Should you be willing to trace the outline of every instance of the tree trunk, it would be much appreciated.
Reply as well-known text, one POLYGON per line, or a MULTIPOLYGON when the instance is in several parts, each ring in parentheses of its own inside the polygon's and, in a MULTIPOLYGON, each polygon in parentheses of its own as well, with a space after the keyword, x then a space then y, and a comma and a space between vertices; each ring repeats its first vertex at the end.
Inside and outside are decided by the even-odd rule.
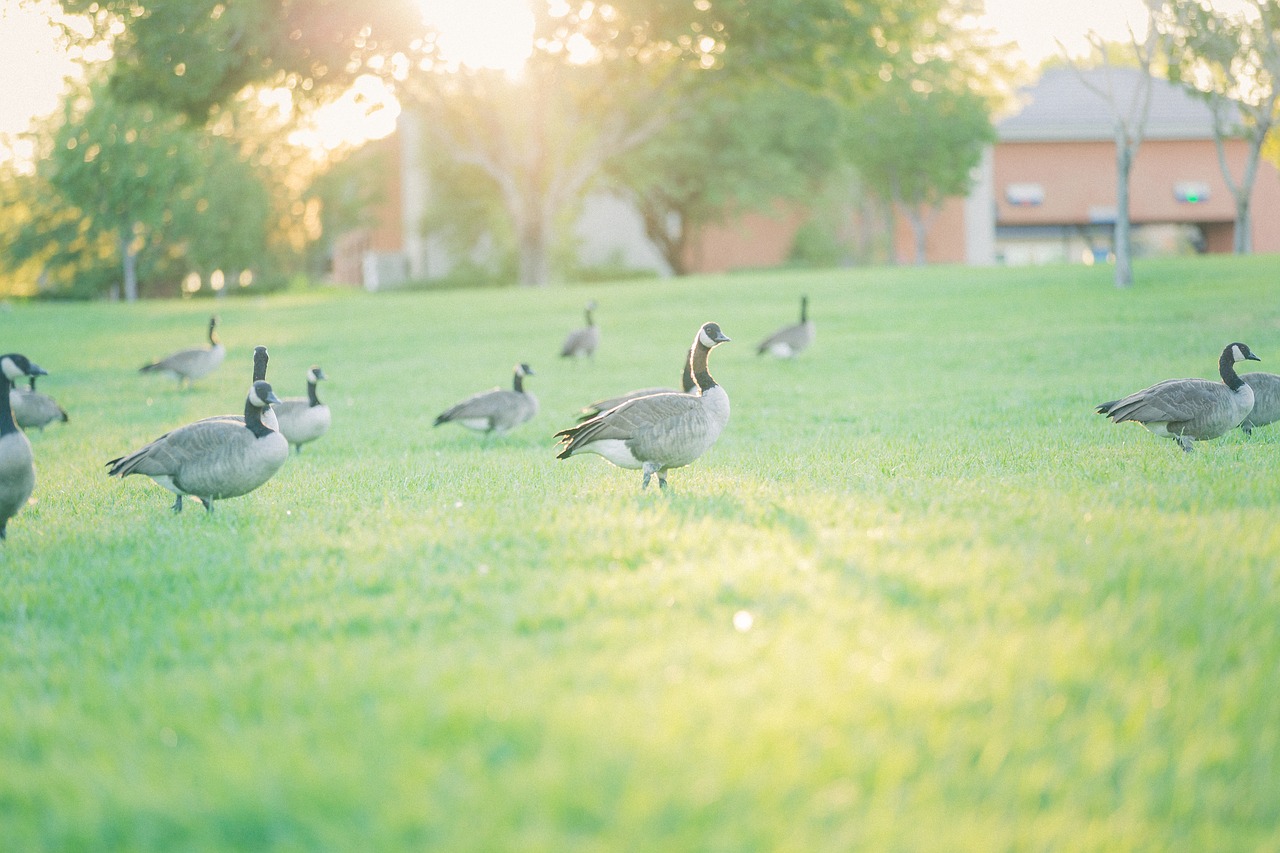
POLYGON ((521 287, 543 287, 549 284, 550 276, 550 226, 540 217, 535 217, 533 221, 520 222, 518 242, 518 282, 521 287))
POLYGON ((135 302, 138 297, 137 252, 133 247, 134 243, 133 235, 130 231, 120 235, 119 244, 122 262, 123 290, 125 302, 135 302))
POLYGON ((923 266, 927 264, 927 225, 924 217, 919 210, 912 208, 904 208, 904 212, 912 230, 914 245, 914 265, 923 266))
POLYGON ((1114 276, 1114 283, 1117 288, 1129 288, 1133 283, 1131 248, 1130 205, 1130 176, 1134 152, 1122 133, 1118 131, 1116 140, 1117 184, 1117 198, 1114 228, 1114 248, 1116 258, 1114 276))

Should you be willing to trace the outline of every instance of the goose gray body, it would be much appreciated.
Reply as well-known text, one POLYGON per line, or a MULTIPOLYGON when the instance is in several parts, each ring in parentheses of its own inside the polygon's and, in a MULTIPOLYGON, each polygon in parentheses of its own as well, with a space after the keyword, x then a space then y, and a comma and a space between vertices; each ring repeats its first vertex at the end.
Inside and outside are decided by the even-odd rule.
POLYGON ((1254 390, 1236 374, 1234 364, 1243 360, 1260 360, 1245 344, 1236 342, 1225 346, 1219 360, 1219 372, 1223 382, 1195 378, 1167 380, 1120 399, 1100 404, 1095 410, 1117 423, 1132 421, 1140 423, 1154 434, 1176 440, 1184 451, 1191 451, 1193 441, 1216 438, 1239 426, 1249 415, 1254 405, 1254 390))
POLYGON ((800 322, 780 329, 762 341, 757 347, 757 355, 768 353, 780 358, 791 358, 810 347, 816 338, 816 327, 808 317, 807 310, 808 300, 807 296, 801 296, 800 322))
POLYGON ((594 320, 593 312, 597 306, 595 302, 590 302, 585 307, 585 326, 574 330, 567 335, 562 345, 560 356, 565 357, 592 357, 600 342, 600 331, 594 320))
MULTIPOLYGON (((582 408, 578 419, 581 423, 633 399, 657 394, 672 393, 681 393, 674 389, 665 387, 654 387, 636 390, 620 395, 595 401, 582 408)), ((682 387, 683 393, 698 393, 698 388, 693 378, 691 364, 692 350, 686 356, 682 373, 682 387)))
POLYGON ((272 407, 278 418, 280 432, 299 454, 303 444, 317 439, 324 435, 330 427, 331 415, 329 407, 319 401, 316 388, 317 382, 327 378, 319 366, 312 366, 307 373, 308 396, 286 398, 272 407))
POLYGON ((1262 372, 1252 372, 1240 375, 1240 379, 1252 388, 1254 395, 1254 404, 1250 413, 1241 424, 1241 428, 1249 435, 1255 427, 1266 426, 1280 419, 1280 375, 1262 372))
POLYGON ((208 330, 208 346, 177 351, 157 361, 140 368, 140 372, 166 372, 173 375, 183 384, 207 375, 220 366, 225 357, 225 349, 218 339, 216 329, 218 320, 216 316, 210 319, 208 330))
POLYGON ((523 388, 523 377, 535 374, 528 364, 521 363, 515 366, 512 390, 497 388, 473 395, 451 407, 437 416, 433 425, 438 426, 445 423, 456 423, 469 429, 489 433, 502 434, 534 417, 539 407, 536 397, 523 388))
MULTIPOLYGON (((34 490, 35 480, 34 455, 29 441, 14 421, 9 394, 5 393, 0 398, 0 540, 7 537, 7 524, 26 504, 34 490)), ((12 353, 0 356, 0 370, 7 386, 24 376, 44 375, 45 371, 20 354, 12 353)))
POLYGON ((619 467, 643 470, 642 488, 647 487, 652 475, 657 473, 660 487, 666 488, 666 470, 689 465, 712 447, 728 422, 730 411, 728 394, 713 379, 708 370, 708 355, 714 347, 729 340, 716 323, 707 323, 700 328, 692 349, 691 360, 693 376, 700 394, 669 392, 635 398, 582 423, 556 433, 562 445, 557 457, 563 459, 585 452, 598 454, 619 467))
POLYGON ((173 508, 175 512, 181 512, 183 495, 198 497, 212 513, 214 501, 247 494, 262 485, 278 471, 288 456, 288 443, 280 433, 265 426, 260 414, 270 403, 279 402, 268 383, 259 380, 250 387, 243 420, 232 418, 213 418, 189 424, 164 435, 136 451, 108 462, 108 475, 122 477, 142 473, 177 495, 173 508))
POLYGON ((29 377, 30 385, 28 389, 12 388, 9 392, 10 404, 15 422, 22 430, 41 429, 54 422, 66 422, 70 419, 64 409, 51 397, 35 390, 36 376, 29 377))

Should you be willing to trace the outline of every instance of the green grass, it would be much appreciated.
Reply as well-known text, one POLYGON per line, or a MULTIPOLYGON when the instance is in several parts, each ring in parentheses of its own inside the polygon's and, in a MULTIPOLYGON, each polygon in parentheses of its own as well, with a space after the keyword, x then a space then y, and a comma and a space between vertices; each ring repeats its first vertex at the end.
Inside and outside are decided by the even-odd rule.
POLYGON ((211 303, 16 306, 0 315, 0 351, 23 351, 52 372, 42 387, 71 411, 71 423, 36 435, 37 500, 13 520, 0 564, 0 849, 19 851, 615 851, 1256 851, 1280 849, 1280 432, 1235 433, 1183 455, 1173 443, 1093 415, 1091 406, 1168 377, 1213 375, 1221 346, 1240 339, 1280 370, 1280 313, 1273 258, 1172 260, 1140 264, 1136 289, 1117 293, 1104 268, 866 270, 752 275, 530 292, 293 296, 219 303, 229 363, 189 392, 134 370, 149 358, 198 340, 211 303), (276 390, 297 395, 312 361, 325 368, 334 429, 252 495, 172 516, 169 494, 143 477, 109 481, 100 463, 191 419, 241 409, 254 344, 268 344, 276 390), (585 401, 629 388, 678 381, 679 361, 699 323, 712 318, 735 340, 712 355, 712 370, 732 396, 733 418, 716 448, 693 466, 670 473, 671 494, 639 491, 640 476, 593 457, 555 461, 550 437, 585 401), (507 382, 515 361, 531 362, 542 414, 490 447, 462 429, 430 427, 436 413, 471 391, 507 382), (796 312, 799 293, 809 293, 820 334, 815 349, 790 364, 756 358, 752 344, 796 312), (554 356, 588 296, 599 300, 604 342, 595 364, 567 364, 554 356))

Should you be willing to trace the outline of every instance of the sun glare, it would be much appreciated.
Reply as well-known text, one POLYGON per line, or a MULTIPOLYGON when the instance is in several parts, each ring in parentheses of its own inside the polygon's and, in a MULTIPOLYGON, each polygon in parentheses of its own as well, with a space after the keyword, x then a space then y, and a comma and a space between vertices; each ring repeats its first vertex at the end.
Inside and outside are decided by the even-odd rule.
POLYGON ((439 33, 439 49, 445 62, 477 68, 499 69, 512 73, 518 72, 530 55, 532 47, 533 19, 527 0, 419 0, 426 23, 439 33))

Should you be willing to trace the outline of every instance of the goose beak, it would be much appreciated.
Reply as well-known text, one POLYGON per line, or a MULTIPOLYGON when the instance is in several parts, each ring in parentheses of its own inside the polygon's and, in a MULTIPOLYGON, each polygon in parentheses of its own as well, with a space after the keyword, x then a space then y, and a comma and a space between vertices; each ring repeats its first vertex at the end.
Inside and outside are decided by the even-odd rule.
POLYGON ((282 402, 275 394, 274 391, 270 391, 267 396, 265 402, 273 404, 282 402))
POLYGON ((1246 360, 1250 360, 1261 361, 1260 357, 1251 352, 1246 356, 1246 360))
POLYGON ((37 364, 33 363, 29 363, 29 368, 27 372, 27 376, 47 376, 48 372, 37 364))
POLYGON ((321 369, 317 369, 316 374, 316 378, 320 380, 327 380, 327 375, 321 369))
POLYGON ((718 337, 715 338, 716 343, 731 342, 732 339, 725 335, 721 332, 718 337))

